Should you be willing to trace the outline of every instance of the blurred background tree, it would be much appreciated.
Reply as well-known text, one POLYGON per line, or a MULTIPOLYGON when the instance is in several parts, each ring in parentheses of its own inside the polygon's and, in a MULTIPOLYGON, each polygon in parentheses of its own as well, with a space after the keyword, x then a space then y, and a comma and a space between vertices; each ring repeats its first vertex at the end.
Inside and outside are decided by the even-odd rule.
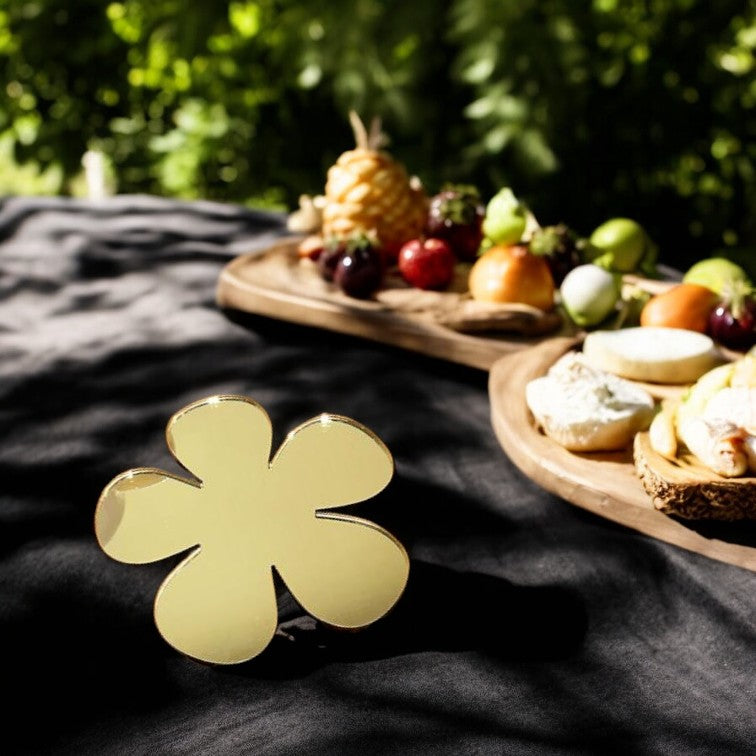
POLYGON ((756 0, 582 0, 351 0, 124 0, 108 3, 85 0, 0 0, 0 55, 6 84, 0 92, 0 193, 81 193, 82 153, 100 149, 110 160, 121 192, 146 192, 188 198, 207 198, 282 209, 296 206, 298 194, 322 192, 326 169, 352 141, 346 114, 353 107, 367 119, 378 114, 392 139, 390 150, 434 192, 446 180, 475 183, 486 198, 506 184, 528 202, 542 223, 564 221, 585 235, 609 216, 624 215, 639 220, 660 245, 663 260, 680 266, 724 247, 753 265, 756 257, 756 65, 756 0))

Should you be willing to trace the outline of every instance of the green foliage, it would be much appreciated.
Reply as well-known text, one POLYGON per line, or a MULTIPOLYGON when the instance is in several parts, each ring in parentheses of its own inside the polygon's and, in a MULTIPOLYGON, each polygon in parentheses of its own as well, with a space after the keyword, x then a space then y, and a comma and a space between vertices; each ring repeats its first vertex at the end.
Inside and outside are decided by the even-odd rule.
POLYGON ((475 183, 486 198, 510 184, 545 224, 564 221, 586 234, 609 216, 635 217, 661 245, 662 259, 680 263, 727 246, 755 254, 756 158, 756 0, 599 0, 578 3, 567 0, 351 0, 117 0, 108 4, 90 0, 0 0, 0 58, 6 83, 0 94, 0 192, 81 192, 81 157, 88 148, 104 151, 114 167, 120 191, 203 197, 277 207, 294 206, 298 194, 322 192, 327 166, 353 143, 345 113, 353 107, 365 116, 380 115, 392 140, 390 149, 434 191, 445 181, 475 183))
POLYGON ((475 136, 468 153, 488 175, 501 182, 509 178, 531 196, 537 214, 590 227, 600 218, 625 214, 640 220, 661 240, 666 254, 686 254, 685 245, 706 252, 711 246, 756 242, 751 209, 756 201, 754 119, 756 88, 753 52, 756 47, 756 4, 749 2, 704 3, 693 0, 594 0, 593 5, 557 0, 488 3, 483 0, 466 0, 456 5, 455 33, 462 50, 457 71, 479 96, 465 110, 474 123, 475 136))

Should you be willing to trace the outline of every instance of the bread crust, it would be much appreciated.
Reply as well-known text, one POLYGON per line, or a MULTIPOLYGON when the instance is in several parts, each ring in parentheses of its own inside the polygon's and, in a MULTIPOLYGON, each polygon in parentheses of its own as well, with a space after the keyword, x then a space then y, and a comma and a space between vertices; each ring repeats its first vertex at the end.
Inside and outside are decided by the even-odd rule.
POLYGON ((754 493, 756 482, 753 478, 723 478, 703 469, 696 474, 692 470, 677 466, 654 452, 649 442, 647 433, 638 433, 635 438, 633 446, 633 455, 635 467, 644 489, 651 499, 655 508, 663 513, 693 520, 708 519, 731 521, 746 519, 756 519, 756 497, 754 493))

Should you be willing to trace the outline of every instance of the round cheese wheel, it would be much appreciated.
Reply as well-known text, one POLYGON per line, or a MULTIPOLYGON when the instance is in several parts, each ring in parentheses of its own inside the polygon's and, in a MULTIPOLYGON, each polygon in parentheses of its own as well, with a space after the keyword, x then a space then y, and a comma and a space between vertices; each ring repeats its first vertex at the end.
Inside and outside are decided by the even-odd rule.
POLYGON ((583 346, 583 353, 590 364, 599 369, 607 371, 628 379, 646 382, 676 384, 691 383, 723 360, 711 338, 701 333, 681 329, 657 327, 638 327, 612 331, 595 331, 586 336, 583 346))

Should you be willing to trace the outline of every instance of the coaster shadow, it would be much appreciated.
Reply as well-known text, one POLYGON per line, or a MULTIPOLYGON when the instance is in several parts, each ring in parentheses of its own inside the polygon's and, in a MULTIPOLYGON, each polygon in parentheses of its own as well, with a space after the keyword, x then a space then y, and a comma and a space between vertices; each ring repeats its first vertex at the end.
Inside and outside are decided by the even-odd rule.
MULTIPOLYGON (((302 676, 331 662, 361 662, 429 651, 454 652, 477 651, 502 660, 517 662, 556 660, 568 657, 581 647, 587 628, 587 614, 582 600, 569 590, 559 587, 536 587, 518 586, 502 578, 475 572, 459 572, 445 567, 413 560, 407 589, 391 612, 373 625, 358 631, 346 631, 326 626, 298 610, 298 615, 282 621, 271 645, 257 658, 236 668, 235 673, 256 677, 288 678, 302 676)), ((282 616, 286 613, 287 602, 294 606, 293 599, 282 596, 282 616)))

